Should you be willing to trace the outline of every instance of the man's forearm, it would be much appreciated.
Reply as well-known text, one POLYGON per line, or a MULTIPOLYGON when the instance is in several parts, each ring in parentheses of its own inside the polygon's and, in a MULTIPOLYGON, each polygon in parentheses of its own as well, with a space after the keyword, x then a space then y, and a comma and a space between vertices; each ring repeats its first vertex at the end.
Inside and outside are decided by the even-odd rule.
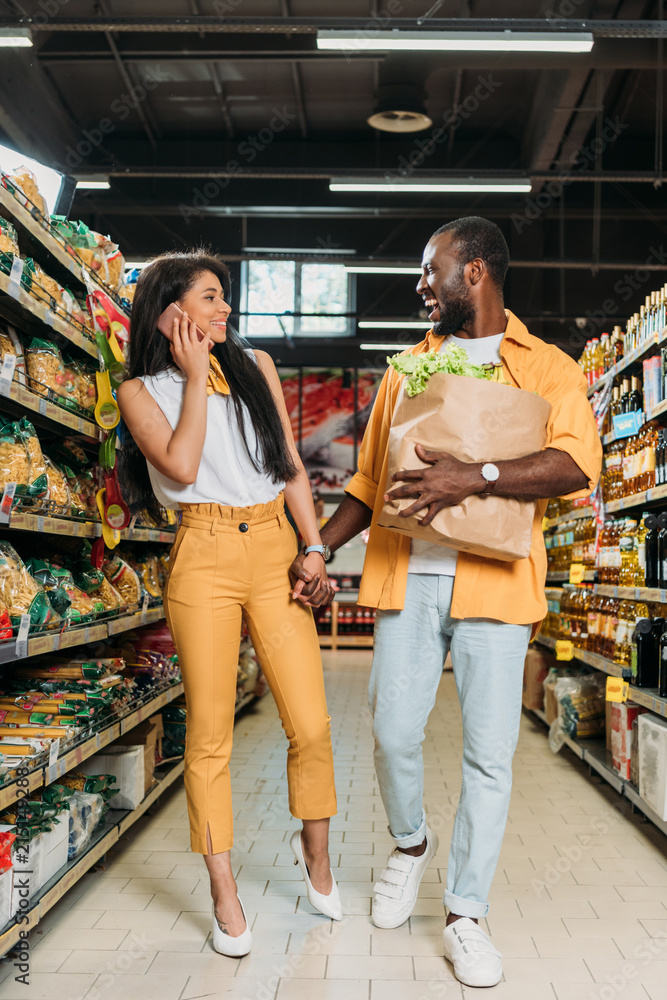
MULTIPOLYGON (((531 501, 559 496, 583 489, 588 486, 588 479, 570 455, 557 449, 546 449, 538 453, 518 459, 496 462, 500 475, 493 492, 497 495, 518 498, 531 501)), ((479 493, 485 488, 483 484, 479 493)))
POLYGON ((372 511, 363 503, 347 493, 344 499, 333 515, 326 523, 320 531, 321 538, 324 543, 328 544, 333 552, 370 525, 372 517, 372 511))

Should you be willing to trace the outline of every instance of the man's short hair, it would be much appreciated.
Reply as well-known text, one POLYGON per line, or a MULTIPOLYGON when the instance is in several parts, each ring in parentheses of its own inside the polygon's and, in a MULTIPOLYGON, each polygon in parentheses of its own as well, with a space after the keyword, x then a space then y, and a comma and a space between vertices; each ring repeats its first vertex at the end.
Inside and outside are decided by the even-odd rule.
POLYGON ((453 244, 462 265, 476 258, 483 260, 494 283, 502 290, 509 265, 509 248, 502 232, 496 224, 482 217, 471 216, 457 219, 442 226, 433 233, 432 239, 444 233, 452 232, 453 244))

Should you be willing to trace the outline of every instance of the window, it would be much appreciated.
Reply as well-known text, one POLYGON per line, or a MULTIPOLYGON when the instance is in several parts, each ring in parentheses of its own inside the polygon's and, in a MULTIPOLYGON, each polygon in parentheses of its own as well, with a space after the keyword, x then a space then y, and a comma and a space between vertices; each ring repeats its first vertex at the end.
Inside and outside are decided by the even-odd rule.
POLYGON ((240 333, 249 338, 280 338, 284 336, 305 336, 310 337, 351 335, 352 323, 350 317, 344 314, 352 311, 353 276, 346 272, 344 265, 265 260, 243 261, 240 333))

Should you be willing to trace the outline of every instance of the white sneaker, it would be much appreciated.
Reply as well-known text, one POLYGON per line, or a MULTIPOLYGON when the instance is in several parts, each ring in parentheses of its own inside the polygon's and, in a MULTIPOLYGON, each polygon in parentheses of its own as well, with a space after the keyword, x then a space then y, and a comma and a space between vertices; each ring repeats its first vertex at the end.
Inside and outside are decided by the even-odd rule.
POLYGON ((465 985, 473 987, 492 987, 499 983, 502 977, 502 956, 493 946, 488 936, 483 929, 470 918, 462 917, 445 927, 443 934, 445 957, 452 963, 456 978, 465 985))
POLYGON ((377 927, 389 929, 398 927, 410 917, 416 902, 420 883, 427 868, 438 848, 438 837, 427 826, 426 831, 426 848, 422 856, 414 857, 405 853, 396 848, 390 855, 386 867, 383 871, 379 882, 375 884, 372 906, 372 921, 377 927))

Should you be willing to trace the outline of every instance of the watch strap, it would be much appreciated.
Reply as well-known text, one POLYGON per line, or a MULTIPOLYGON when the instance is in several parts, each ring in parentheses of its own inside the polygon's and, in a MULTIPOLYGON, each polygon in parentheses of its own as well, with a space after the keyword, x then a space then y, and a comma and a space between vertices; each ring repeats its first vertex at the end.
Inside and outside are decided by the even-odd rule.
POLYGON ((312 552, 317 552, 323 556, 324 556, 324 546, 320 544, 321 545, 313 545, 309 546, 304 550, 304 554, 307 555, 312 552))

